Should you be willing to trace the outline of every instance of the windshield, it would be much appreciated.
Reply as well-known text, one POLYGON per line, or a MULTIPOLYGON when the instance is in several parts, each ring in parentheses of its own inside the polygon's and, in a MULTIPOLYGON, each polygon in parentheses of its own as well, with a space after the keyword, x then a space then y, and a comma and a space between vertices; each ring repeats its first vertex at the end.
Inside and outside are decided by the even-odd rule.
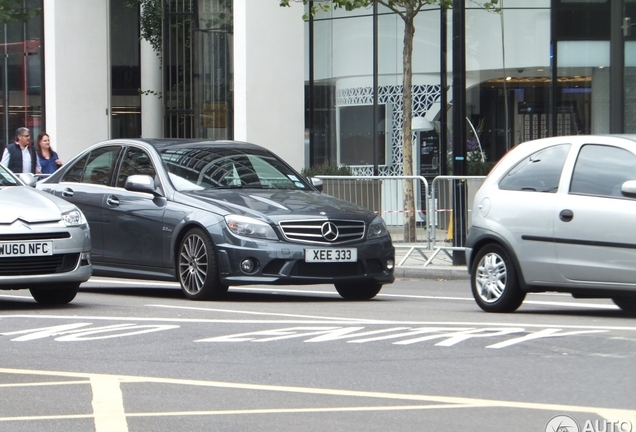
POLYGON ((300 177, 284 163, 269 152, 256 149, 247 150, 238 148, 210 147, 180 148, 165 149, 160 154, 169 174, 171 180, 176 189, 181 191, 190 190, 248 188, 268 189, 309 190, 310 188, 300 177))
POLYGON ((8 172, 6 168, 3 167, 5 166, 0 165, 0 187, 11 186, 20 186, 21 184, 12 174, 8 172))

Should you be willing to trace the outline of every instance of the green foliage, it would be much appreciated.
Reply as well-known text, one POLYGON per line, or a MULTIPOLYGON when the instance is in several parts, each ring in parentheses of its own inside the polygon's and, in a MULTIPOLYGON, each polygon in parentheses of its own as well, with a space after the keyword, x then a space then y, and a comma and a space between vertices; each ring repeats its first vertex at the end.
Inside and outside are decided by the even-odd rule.
POLYGON ((41 8, 35 8, 25 9, 23 5, 23 0, 0 0, 0 24, 6 24, 18 22, 26 22, 31 18, 40 14, 41 12, 41 8))
POLYGON ((141 6, 140 15, 140 24, 141 38, 147 40, 151 45, 154 51, 160 56, 162 45, 162 0, 130 0, 125 4, 129 7, 134 7, 141 6))
POLYGON ((346 166, 320 165, 309 168, 302 168, 301 174, 306 177, 313 177, 322 175, 327 176, 351 176, 352 174, 350 167, 346 166))

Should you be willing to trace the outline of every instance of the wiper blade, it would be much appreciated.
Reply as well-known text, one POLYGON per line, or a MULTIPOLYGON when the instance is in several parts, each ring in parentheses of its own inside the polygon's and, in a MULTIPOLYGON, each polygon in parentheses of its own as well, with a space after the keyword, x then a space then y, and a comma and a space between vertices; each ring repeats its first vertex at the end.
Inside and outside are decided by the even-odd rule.
POLYGON ((218 185, 220 186, 215 186, 212 188, 217 189, 241 189, 245 186, 241 185, 218 185))

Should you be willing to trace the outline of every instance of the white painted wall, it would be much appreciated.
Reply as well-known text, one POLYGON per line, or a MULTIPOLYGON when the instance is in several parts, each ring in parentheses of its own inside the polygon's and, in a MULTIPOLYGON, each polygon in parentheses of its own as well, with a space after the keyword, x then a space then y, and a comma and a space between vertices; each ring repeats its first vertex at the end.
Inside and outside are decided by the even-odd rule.
POLYGON ((280 7, 277 1, 249 0, 234 0, 234 103, 235 139, 262 145, 285 159, 290 165, 299 170, 304 166, 304 23, 302 19, 303 5, 294 3, 288 8, 280 7))
MULTIPOLYGON (((142 39, 140 43, 141 86, 142 90, 158 93, 162 92, 161 62, 160 58, 147 40, 142 39)), ((163 137, 163 100, 155 94, 141 94, 141 109, 142 137, 147 138, 159 138, 163 137)))
POLYGON ((50 134, 53 146, 58 152, 64 162, 90 145, 110 137, 110 117, 108 111, 110 90, 109 81, 109 15, 108 0, 44 0, 45 70, 46 132, 50 134))

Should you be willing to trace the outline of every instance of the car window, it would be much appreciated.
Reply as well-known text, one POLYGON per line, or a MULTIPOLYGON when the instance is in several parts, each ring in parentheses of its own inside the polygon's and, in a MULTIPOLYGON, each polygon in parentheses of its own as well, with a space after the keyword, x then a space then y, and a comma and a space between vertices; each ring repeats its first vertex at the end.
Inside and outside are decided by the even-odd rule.
POLYGON ((128 147, 124 156, 118 173, 116 186, 124 188, 127 177, 131 175, 148 175, 154 178, 156 174, 156 172, 149 155, 144 150, 134 147, 128 147))
POLYGON ((120 146, 111 146, 107 147, 102 147, 94 150, 74 163, 67 171, 60 181, 69 182, 77 182, 107 185, 110 183, 110 177, 118 155, 121 148, 120 146))
POLYGON ((277 189, 310 189, 299 176, 283 162, 269 152, 263 151, 216 147, 214 148, 181 148, 164 150, 161 154, 162 159, 169 173, 173 185, 180 190, 194 190, 204 188, 254 188, 277 189))
POLYGON ((573 172, 570 193, 615 197, 624 197, 621 193, 621 185, 628 180, 636 180, 636 155, 622 148, 602 145, 590 144, 581 147, 573 172))
POLYGON ((105 185, 109 185, 112 172, 121 148, 117 145, 112 147, 105 147, 97 149, 91 152, 89 159, 86 166, 82 180, 83 183, 87 183, 105 185))
POLYGON ((509 171, 499 183, 499 189, 522 191, 551 192, 556 193, 563 168, 567 156, 571 146, 568 143, 549 147, 536 152, 522 160, 509 171))
POLYGON ((7 186, 18 186, 22 185, 17 181, 17 179, 1 166, 0 167, 0 187, 7 186))
POLYGON ((90 154, 88 154, 83 157, 74 163, 67 171, 62 178, 61 181, 66 182, 81 182, 82 177, 83 175, 87 160, 89 159, 90 154))

